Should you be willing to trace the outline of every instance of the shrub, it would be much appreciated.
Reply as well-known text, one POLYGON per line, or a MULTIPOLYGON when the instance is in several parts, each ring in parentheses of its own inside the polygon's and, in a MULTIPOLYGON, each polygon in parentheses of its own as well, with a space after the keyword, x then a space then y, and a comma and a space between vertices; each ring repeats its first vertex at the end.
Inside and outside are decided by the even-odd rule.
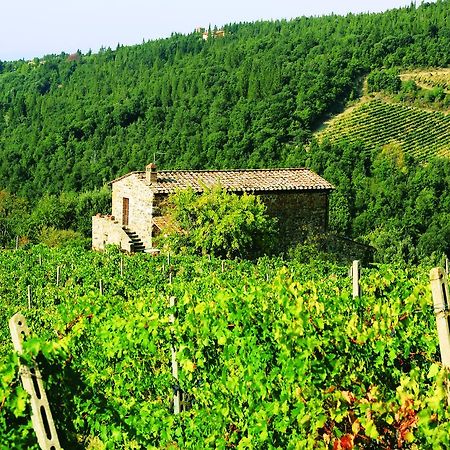
POLYGON ((90 240, 83 237, 81 233, 71 230, 63 230, 57 229, 53 227, 44 227, 41 231, 38 238, 39 242, 43 243, 49 247, 57 247, 78 246, 86 248, 89 248, 90 240))
POLYGON ((398 73, 395 69, 389 69, 385 70, 378 70, 371 72, 367 78, 368 88, 369 92, 378 92, 382 91, 393 94, 398 92, 401 88, 401 80, 398 73))
POLYGON ((205 188, 202 194, 195 193, 192 189, 182 190, 170 196, 165 205, 165 211, 171 222, 175 224, 172 230, 160 242, 170 251, 179 253, 211 254, 228 258, 235 257, 253 257, 270 252, 274 245, 275 229, 276 220, 267 216, 265 205, 255 196, 244 193, 240 196, 228 193, 219 186, 211 188, 205 188))

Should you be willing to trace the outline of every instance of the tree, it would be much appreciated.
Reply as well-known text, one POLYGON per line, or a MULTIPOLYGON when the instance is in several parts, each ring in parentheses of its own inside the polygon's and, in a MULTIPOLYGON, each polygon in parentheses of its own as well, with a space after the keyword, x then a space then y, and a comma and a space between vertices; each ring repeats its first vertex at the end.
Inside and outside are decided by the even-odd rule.
POLYGON ((11 243, 12 240, 17 236, 24 237, 25 226, 28 216, 28 204, 24 199, 17 197, 5 191, 0 191, 0 246, 5 246, 11 243))
POLYGON ((398 71, 394 69, 387 70, 372 71, 367 78, 368 88, 369 92, 373 92, 384 91, 390 93, 397 93, 401 88, 401 80, 399 76, 398 71))
POLYGON ((223 257, 254 257, 269 252, 274 243, 275 229, 275 219, 267 217, 265 206, 258 197, 244 193, 240 196, 228 193, 218 185, 212 188, 205 188, 203 194, 198 194, 191 188, 177 192, 169 197, 165 206, 165 211, 175 225, 174 230, 162 239, 162 243, 171 251, 184 253, 211 254, 223 257))

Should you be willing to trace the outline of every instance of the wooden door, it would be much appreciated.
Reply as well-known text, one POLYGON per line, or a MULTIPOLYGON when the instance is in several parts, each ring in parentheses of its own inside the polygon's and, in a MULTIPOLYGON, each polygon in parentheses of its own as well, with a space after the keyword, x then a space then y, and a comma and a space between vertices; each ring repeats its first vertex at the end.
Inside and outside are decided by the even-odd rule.
POLYGON ((122 218, 122 223, 124 226, 128 226, 129 222, 129 199, 127 198, 123 198, 122 218))

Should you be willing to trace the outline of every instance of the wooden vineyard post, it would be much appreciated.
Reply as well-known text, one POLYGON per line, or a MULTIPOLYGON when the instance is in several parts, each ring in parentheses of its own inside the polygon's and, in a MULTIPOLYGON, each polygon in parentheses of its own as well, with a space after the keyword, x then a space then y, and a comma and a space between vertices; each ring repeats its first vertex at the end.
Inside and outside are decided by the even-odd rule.
POLYGON ((99 289, 100 295, 103 295, 104 290, 103 289, 103 282, 101 278, 99 281, 99 289))
POLYGON ((222 259, 221 266, 221 270, 223 274, 224 271, 224 262, 222 259))
POLYGON ((60 282, 61 269, 60 266, 57 266, 56 277, 56 285, 59 286, 60 282))
POLYGON ((352 276, 352 294, 354 299, 359 298, 361 294, 360 283, 360 261, 358 260, 354 260, 352 266, 351 272, 352 276))
POLYGON ((15 246, 15 250, 18 250, 19 246, 19 236, 16 236, 15 246))
MULTIPOLYGON (((23 386, 26 391, 30 396, 32 411, 32 422, 40 448, 44 450, 60 450, 61 448, 44 388, 41 375, 37 366, 31 367, 21 364, 19 370, 23 386)), ((8 321, 14 348, 19 354, 23 354, 23 341, 30 333, 23 315, 17 313, 8 321)))
POLYGON ((430 280, 435 314, 441 355, 441 359, 443 366, 450 368, 450 336, 449 313, 449 293, 447 280, 447 276, 442 268, 433 268, 430 273, 430 280))
POLYGON ((28 307, 28 309, 31 309, 32 301, 32 286, 30 285, 28 285, 27 288, 28 307))
MULTIPOLYGON (((171 349, 172 374, 175 380, 174 392, 173 393, 174 414, 180 414, 181 392, 178 383, 178 363, 176 357, 176 350, 174 344, 172 344, 171 349)), ((176 302, 175 297, 171 296, 170 299, 170 307, 174 309, 176 302)), ((170 318, 170 322, 173 324, 175 321, 175 315, 171 313, 170 318)))
POLYGON ((38 259, 39 265, 42 265, 42 256, 40 253, 38 259))

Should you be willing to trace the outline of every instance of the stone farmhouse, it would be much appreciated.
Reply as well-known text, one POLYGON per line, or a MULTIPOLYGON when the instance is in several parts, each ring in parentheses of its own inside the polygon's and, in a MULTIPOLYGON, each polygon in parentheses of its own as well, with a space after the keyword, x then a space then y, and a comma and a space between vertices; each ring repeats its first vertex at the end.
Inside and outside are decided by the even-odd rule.
POLYGON ((311 229, 319 233, 325 232, 328 224, 328 195, 334 188, 331 184, 310 170, 303 168, 239 170, 201 170, 197 171, 179 170, 168 170, 158 171, 155 164, 149 164, 144 171, 131 172, 112 181, 112 215, 106 216, 98 215, 93 217, 92 244, 94 249, 103 250, 107 244, 116 244, 122 249, 130 252, 143 251, 154 252, 152 238, 170 225, 161 212, 161 203, 172 193, 189 186, 197 192, 202 192, 205 186, 210 187, 218 184, 232 193, 241 194, 245 192, 259 196, 266 206, 269 215, 277 217, 281 235, 286 246, 298 242, 306 229, 311 229))

